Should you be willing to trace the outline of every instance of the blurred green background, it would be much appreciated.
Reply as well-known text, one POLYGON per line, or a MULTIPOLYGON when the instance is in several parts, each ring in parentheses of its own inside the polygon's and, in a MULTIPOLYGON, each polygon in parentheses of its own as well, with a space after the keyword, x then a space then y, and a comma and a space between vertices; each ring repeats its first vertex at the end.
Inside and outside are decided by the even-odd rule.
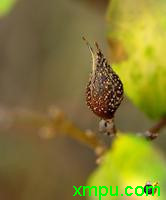
MULTIPOLYGON (((16 2, 12 10, 8 13, 2 12, 0 19, 0 125, 4 124, 4 109, 23 108, 42 112, 47 111, 51 105, 55 105, 64 111, 75 124, 83 130, 90 129, 98 132, 98 119, 90 112, 85 104, 84 96, 84 92, 91 68, 91 60, 89 52, 82 39, 83 34, 91 42, 98 41, 105 54, 109 58, 109 50, 106 37, 106 16, 107 1, 87 0, 21 0, 16 2)), ((93 152, 85 146, 69 138, 60 138, 48 140, 43 140, 38 137, 36 131, 20 130, 10 130, 2 129, 0 132, 0 199, 7 200, 48 200, 62 199, 73 200, 73 185, 77 186, 85 184, 88 176, 95 168, 95 156, 93 152)), ((116 115, 116 121, 117 127, 123 131, 133 131, 137 132, 146 130, 153 125, 154 121, 151 121, 126 98, 125 98, 116 115)), ((165 143, 166 135, 162 134, 154 143, 165 155, 166 151, 165 143)))

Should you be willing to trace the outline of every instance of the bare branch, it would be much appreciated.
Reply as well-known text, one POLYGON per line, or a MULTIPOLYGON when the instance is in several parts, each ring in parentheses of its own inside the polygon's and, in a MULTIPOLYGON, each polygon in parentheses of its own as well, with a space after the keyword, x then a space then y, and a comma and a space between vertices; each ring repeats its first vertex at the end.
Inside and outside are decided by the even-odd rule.
POLYGON ((160 118, 162 119, 156 124, 148 130, 145 132, 145 137, 150 140, 152 140, 158 137, 159 133, 161 130, 162 129, 166 126, 166 117, 162 117, 164 118, 160 118))
POLYGON ((22 110, 18 109, 14 111, 9 111, 0 109, 0 128, 9 128, 13 129, 14 128, 33 129, 37 129, 40 137, 45 139, 58 137, 59 136, 69 136, 74 139, 84 144, 85 144, 95 151, 95 152, 98 156, 102 154, 105 150, 105 146, 102 142, 96 135, 96 134, 91 131, 83 131, 78 128, 65 116, 63 112, 58 109, 54 107, 52 107, 49 111, 48 113, 44 114, 36 112, 31 112, 26 110, 22 110))

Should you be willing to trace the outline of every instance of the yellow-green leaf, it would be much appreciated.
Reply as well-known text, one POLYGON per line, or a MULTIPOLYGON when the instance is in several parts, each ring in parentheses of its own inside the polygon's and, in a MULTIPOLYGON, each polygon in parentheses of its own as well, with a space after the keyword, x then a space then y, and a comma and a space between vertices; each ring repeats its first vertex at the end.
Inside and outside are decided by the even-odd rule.
POLYGON ((11 10, 16 1, 17 0, 0 0, 0 17, 8 14, 11 10))
MULTIPOLYGON (((164 183, 166 179, 166 163, 160 152, 150 143, 143 138, 140 138, 129 134, 127 135, 122 135, 117 138, 114 142, 112 147, 104 157, 103 161, 99 167, 93 172, 88 181, 86 185, 93 186, 108 186, 106 187, 112 186, 114 193, 117 185, 118 187, 119 195, 112 198, 109 194, 101 199, 107 200, 114 199, 118 200, 126 198, 125 196, 125 186, 132 186, 133 188, 140 186, 144 187, 146 183, 150 181, 152 184, 159 181, 160 193, 160 197, 158 197, 158 193, 153 197, 144 195, 139 197, 134 194, 126 199, 135 200, 139 199, 144 200, 149 200, 156 199, 165 200, 166 190, 165 192, 165 187, 164 183), (122 198, 121 194, 124 194, 122 198)), ((99 196, 95 197, 93 191, 93 196, 88 198, 93 200, 99 199, 99 196)), ((131 192, 131 190, 127 193, 134 192, 134 189, 131 192)))
POLYGON ((124 84, 124 88, 127 95, 132 101, 136 105, 146 113, 150 118, 160 118, 166 114, 166 61, 165 57, 166 41, 166 0, 147 0, 149 1, 141 0, 138 1, 134 0, 111 0, 107 14, 108 22, 108 37, 111 45, 114 46, 113 53, 120 57, 115 59, 119 61, 119 62, 115 64, 115 69, 121 78, 124 84))

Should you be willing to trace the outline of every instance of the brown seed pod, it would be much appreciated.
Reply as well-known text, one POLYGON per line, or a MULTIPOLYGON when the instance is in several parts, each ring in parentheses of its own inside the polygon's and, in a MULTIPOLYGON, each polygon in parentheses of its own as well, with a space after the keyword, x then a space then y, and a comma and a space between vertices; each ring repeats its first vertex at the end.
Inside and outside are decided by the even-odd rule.
POLYGON ((95 52, 85 38, 83 36, 83 38, 88 46, 92 55, 93 64, 92 69, 92 73, 91 71, 90 77, 86 90, 86 102, 88 106, 95 114, 101 118, 106 119, 112 119, 123 98, 123 85, 120 79, 116 73, 113 70, 111 66, 107 64, 107 61, 100 49, 97 43, 95 43, 96 48, 95 52))

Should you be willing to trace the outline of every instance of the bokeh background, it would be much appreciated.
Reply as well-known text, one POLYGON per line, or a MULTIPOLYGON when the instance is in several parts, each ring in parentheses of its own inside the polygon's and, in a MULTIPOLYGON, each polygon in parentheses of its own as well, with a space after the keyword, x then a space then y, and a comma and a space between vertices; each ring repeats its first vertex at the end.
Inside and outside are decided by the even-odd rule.
MULTIPOLYGON (((105 54, 109 57, 109 50, 106 37, 106 17, 105 17, 108 1, 85 0, 19 0, 8 14, 0 17, 0 125, 4 123, 4 115, 5 109, 10 110, 21 108, 42 112, 46 112, 50 106, 54 105, 63 110, 68 117, 82 130, 91 129, 98 132, 98 119, 90 112, 85 104, 84 92, 91 68, 91 58, 88 50, 82 39, 83 34, 92 43, 97 40, 105 54)), ((7 200, 53 200, 64 199, 68 200, 73 199, 73 186, 85 185, 88 175, 96 168, 94 152, 82 144, 69 138, 53 138, 49 140, 44 140, 40 138, 35 130, 29 131, 25 129, 17 129, 9 130, 4 128, 0 130, 0 199, 7 200)), ((116 121, 117 127, 123 131, 133 131, 138 132, 147 130, 154 122, 150 120, 125 97, 125 98, 116 116, 116 121)), ((166 152, 165 143, 166 135, 162 134, 154 143, 165 155, 166 152)))

